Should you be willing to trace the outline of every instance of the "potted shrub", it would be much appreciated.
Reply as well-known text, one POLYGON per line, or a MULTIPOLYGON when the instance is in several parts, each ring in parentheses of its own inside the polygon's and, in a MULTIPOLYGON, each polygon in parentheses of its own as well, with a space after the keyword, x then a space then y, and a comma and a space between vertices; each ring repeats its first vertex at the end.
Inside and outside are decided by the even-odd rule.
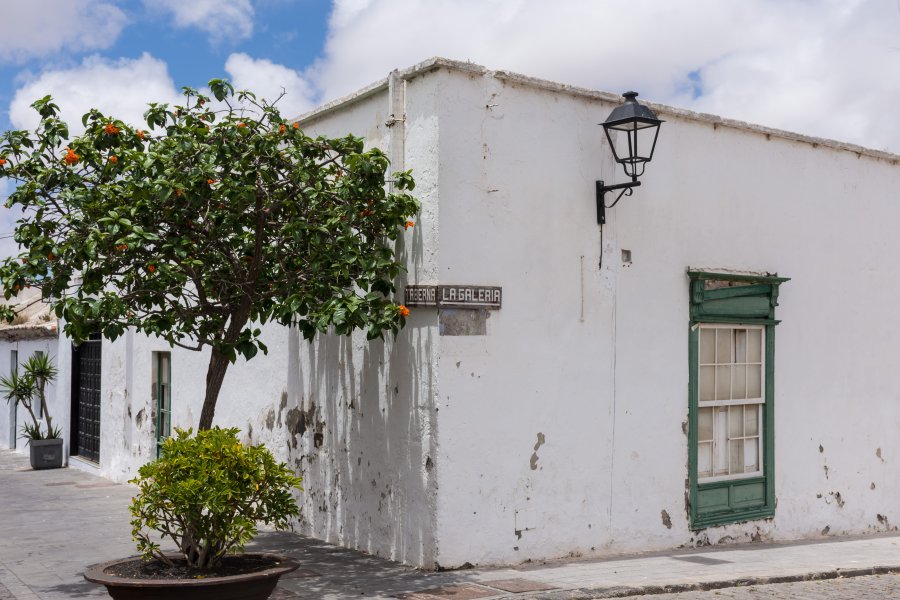
POLYGON ((46 400, 46 387, 55 380, 58 372, 49 356, 41 352, 36 352, 22 364, 24 372, 21 376, 15 370, 7 377, 0 377, 0 391, 8 402, 14 402, 26 408, 32 423, 25 423, 22 428, 22 438, 26 439, 30 449, 30 462, 33 469, 60 468, 63 462, 63 442, 60 429, 53 426, 52 419, 46 400), (44 428, 35 412, 36 406, 40 406, 43 412, 44 428))
POLYGON ((216 428, 193 433, 176 429, 176 435, 164 441, 160 458, 140 468, 138 477, 132 480, 140 489, 131 504, 133 535, 142 556, 118 560, 91 567, 84 575, 87 580, 105 585, 112 598, 225 599, 264 599, 269 597, 281 575, 297 568, 297 564, 280 555, 243 553, 243 546, 256 535, 258 522, 285 529, 300 512, 291 490, 300 488, 301 478, 295 476, 283 462, 279 464, 264 445, 250 446, 241 444, 237 437, 238 430, 216 428), (160 541, 168 538, 178 547, 177 554, 165 553, 148 530, 157 532, 160 541))

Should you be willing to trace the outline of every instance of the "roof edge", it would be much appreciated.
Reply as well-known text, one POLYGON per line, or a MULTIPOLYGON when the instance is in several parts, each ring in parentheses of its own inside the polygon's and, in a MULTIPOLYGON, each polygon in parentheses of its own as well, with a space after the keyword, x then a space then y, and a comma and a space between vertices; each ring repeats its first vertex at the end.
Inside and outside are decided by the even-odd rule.
MULTIPOLYGON (((709 114, 652 102, 641 101, 659 115, 665 115, 708 124, 717 127, 725 127, 791 141, 853 153, 894 163, 900 162, 900 155, 887 151, 874 149, 842 141, 812 136, 709 114)), ((425 73, 441 68, 489 76, 515 84, 613 103, 620 103, 623 97, 618 94, 574 86, 503 70, 490 70, 483 66, 471 62, 454 60, 440 57, 433 57, 405 69, 398 69, 392 72, 402 79, 407 81, 425 73)), ((385 77, 357 91, 329 102, 299 116, 296 120, 303 124, 309 123, 334 111, 365 99, 388 88, 389 77, 385 77)))

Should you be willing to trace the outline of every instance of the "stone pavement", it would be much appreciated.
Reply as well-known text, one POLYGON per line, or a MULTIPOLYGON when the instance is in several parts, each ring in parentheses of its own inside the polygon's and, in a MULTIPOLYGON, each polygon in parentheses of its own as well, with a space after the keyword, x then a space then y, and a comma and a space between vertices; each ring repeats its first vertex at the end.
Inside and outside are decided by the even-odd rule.
MULTIPOLYGON (((697 600, 781 598, 900 598, 900 547, 900 536, 893 534, 786 544, 751 544, 594 559, 524 564, 513 568, 426 572, 287 532, 265 532, 249 548, 284 553, 297 559, 302 568, 281 581, 272 599, 298 598, 323 600, 378 599, 435 600, 453 598, 460 600, 563 600, 620 597, 660 593, 659 600, 697 600)), ((135 488, 117 484, 74 469, 31 471, 25 456, 0 449, 0 600, 47 600, 107 597, 104 588, 84 581, 80 573, 88 565, 136 553, 130 538, 128 505, 135 488)))

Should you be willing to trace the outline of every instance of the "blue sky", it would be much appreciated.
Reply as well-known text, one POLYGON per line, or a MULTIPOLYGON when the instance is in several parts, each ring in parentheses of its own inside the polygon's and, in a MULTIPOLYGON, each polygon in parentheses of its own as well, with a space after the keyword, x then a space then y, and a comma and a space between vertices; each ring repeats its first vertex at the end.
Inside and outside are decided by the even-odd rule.
MULTIPOLYGON (((229 19, 199 16, 198 24, 156 3, 133 0, 120 2, 95 2, 109 8, 117 14, 103 16, 84 3, 75 2, 90 27, 93 20, 104 20, 107 26, 100 39, 64 44, 46 51, 36 40, 30 47, 26 40, 4 53, 13 59, 0 60, 0 131, 23 123, 11 123, 8 108, 18 90, 47 72, 63 72, 77 68, 86 60, 111 63, 139 60, 145 53, 164 63, 176 90, 183 86, 202 87, 212 77, 230 77, 225 67, 228 57, 237 54, 263 58, 293 70, 301 71, 313 63, 323 49, 332 5, 326 0, 260 0, 256 2, 221 3, 244 6, 229 19), (233 22, 246 23, 246 30, 233 22)), ((56 32, 38 30, 29 37, 33 40, 56 32)), ((15 27, 14 16, 5 18, 8 27, 15 27)), ((44 90, 36 91, 27 100, 34 100, 44 90)), ((222 12, 210 3, 212 15, 222 12)), ((50 5, 31 9, 39 13, 41 8, 53 10, 50 5)), ((27 26, 30 19, 23 15, 22 22, 27 26)), ((181 4, 189 5, 195 0, 182 0, 181 4)), ((14 45, 0 40, 0 47, 14 45)), ((35 4, 52 5, 55 1, 35 4)))

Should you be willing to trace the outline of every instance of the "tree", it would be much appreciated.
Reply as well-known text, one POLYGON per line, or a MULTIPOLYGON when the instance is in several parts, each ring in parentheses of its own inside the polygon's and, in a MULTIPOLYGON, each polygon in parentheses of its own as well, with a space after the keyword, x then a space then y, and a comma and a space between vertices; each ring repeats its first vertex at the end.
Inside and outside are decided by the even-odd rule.
POLYGON ((49 95, 33 104, 42 119, 34 131, 9 131, 0 136, 0 174, 16 185, 6 204, 24 210, 14 233, 22 254, 0 262, 0 277, 7 299, 28 285, 38 287, 65 323, 64 332, 78 342, 97 330, 113 341, 130 327, 191 350, 211 349, 199 429, 210 429, 226 368, 241 354, 248 360, 265 349, 258 325, 271 321, 299 327, 306 339, 330 329, 340 335, 364 328, 371 340, 403 326, 408 310, 392 301, 393 282, 402 269, 394 254, 394 242, 419 205, 409 193, 415 185, 410 171, 396 173, 387 181, 388 158, 378 149, 364 150, 362 139, 351 136, 334 139, 307 137, 297 124, 284 119, 274 105, 246 91, 238 92, 225 80, 212 80, 209 85, 216 102, 189 87, 184 89, 184 106, 151 104, 145 114, 146 129, 135 128, 93 109, 82 118, 85 133, 69 141, 69 130, 49 95))

